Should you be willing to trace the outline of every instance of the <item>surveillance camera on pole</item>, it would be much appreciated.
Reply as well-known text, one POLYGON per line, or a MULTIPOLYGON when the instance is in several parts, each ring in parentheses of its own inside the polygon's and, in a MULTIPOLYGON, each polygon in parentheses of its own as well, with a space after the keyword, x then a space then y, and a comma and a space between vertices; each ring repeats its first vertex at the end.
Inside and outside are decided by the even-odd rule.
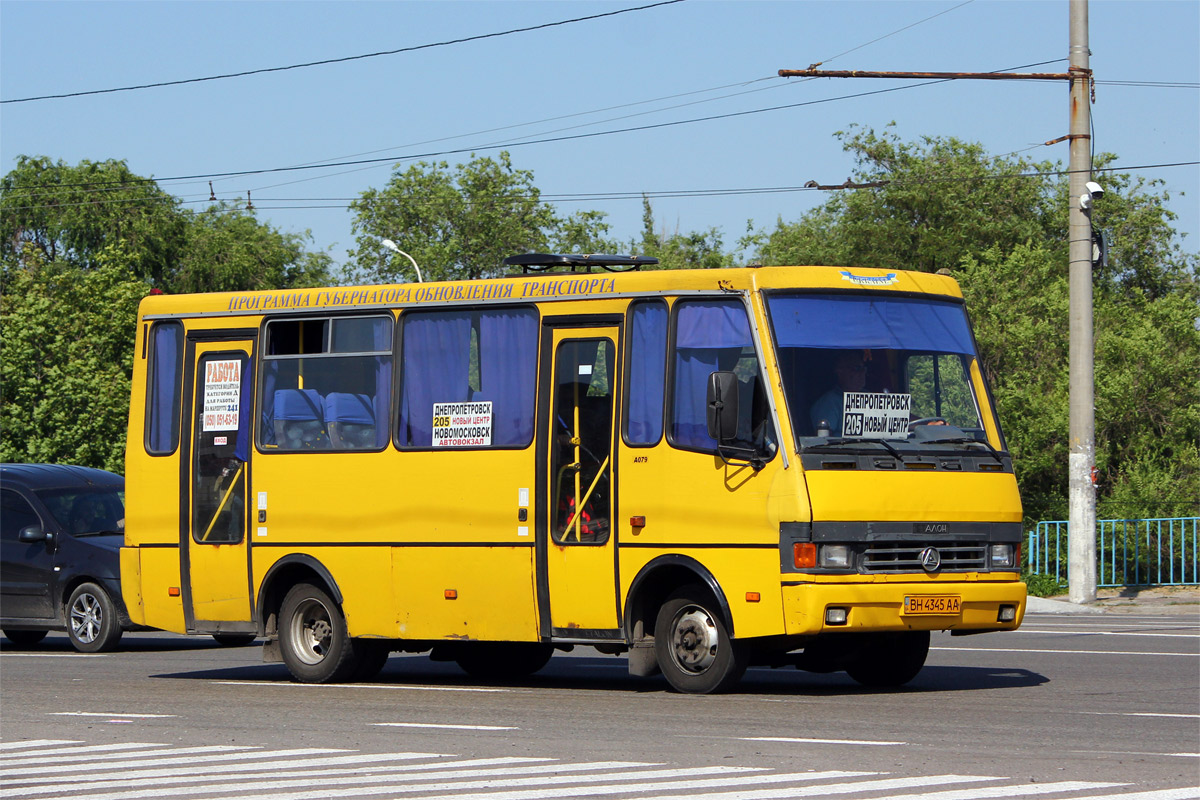
POLYGON ((1086 192, 1080 195, 1079 201, 1081 209, 1087 211, 1091 208, 1093 199, 1099 198, 1105 193, 1103 187, 1099 184, 1093 181, 1088 181, 1085 185, 1086 192))

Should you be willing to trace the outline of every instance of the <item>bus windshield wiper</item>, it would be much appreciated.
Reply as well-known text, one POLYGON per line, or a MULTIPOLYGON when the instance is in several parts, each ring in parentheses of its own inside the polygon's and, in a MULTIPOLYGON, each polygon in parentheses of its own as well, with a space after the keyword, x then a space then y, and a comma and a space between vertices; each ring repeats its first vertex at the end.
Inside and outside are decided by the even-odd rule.
POLYGON ((811 447, 817 448, 827 446, 838 446, 848 444, 877 444, 882 446, 890 452, 895 458, 903 463, 904 459, 902 453, 891 445, 884 439, 848 437, 831 437, 820 443, 811 447))
POLYGON ((932 440, 937 443, 958 444, 973 444, 982 445, 995 460, 1002 465, 1004 464, 1003 458, 998 450, 987 441, 966 436, 960 437, 932 440))

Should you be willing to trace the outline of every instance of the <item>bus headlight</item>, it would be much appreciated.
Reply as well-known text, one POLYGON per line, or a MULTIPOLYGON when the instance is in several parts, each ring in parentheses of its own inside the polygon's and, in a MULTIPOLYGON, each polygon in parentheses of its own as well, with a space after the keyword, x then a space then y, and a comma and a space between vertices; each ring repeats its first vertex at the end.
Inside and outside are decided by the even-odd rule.
POLYGON ((820 552, 820 566, 826 568, 843 569, 851 567, 851 548, 847 545, 828 545, 821 545, 820 552))
POLYGON ((990 547, 990 556, 991 566, 993 569, 1002 568, 1015 568, 1015 547, 1011 544, 992 544, 990 547))

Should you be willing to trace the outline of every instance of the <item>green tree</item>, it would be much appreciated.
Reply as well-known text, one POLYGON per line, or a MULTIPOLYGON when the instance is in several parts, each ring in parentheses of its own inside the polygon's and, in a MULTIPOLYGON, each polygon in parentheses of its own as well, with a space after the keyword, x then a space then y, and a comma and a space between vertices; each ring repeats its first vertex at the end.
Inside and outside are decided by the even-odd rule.
POLYGON ((131 276, 166 290, 174 267, 183 252, 187 222, 178 200, 160 189, 154 181, 133 174, 124 161, 112 160, 97 162, 85 160, 74 166, 44 157, 19 156, 16 167, 0 180, 0 260, 5 270, 33 263, 63 262, 85 269, 95 268, 100 251, 119 241, 131 276))
POLYGON ((734 267, 734 255, 724 251, 723 238, 720 230, 714 227, 704 231, 693 231, 689 233, 657 231, 652 207, 648 198, 643 197, 643 231, 640 241, 633 242, 630 249, 641 255, 659 258, 658 269, 708 269, 734 267))
POLYGON ((351 274, 357 282, 391 282, 412 280, 414 276, 407 260, 380 244, 388 238, 416 260, 426 280, 473 279, 507 274, 501 262, 508 256, 528 252, 544 252, 553 247, 590 250, 607 245, 607 226, 599 212, 584 212, 560 219, 551 205, 542 202, 531 171, 515 169, 507 152, 502 152, 497 159, 478 157, 451 170, 445 162, 414 164, 403 171, 397 168, 384 188, 367 190, 349 206, 356 216, 352 224, 358 247, 349 254, 358 267, 351 274))
POLYGON ((328 281, 330 258, 326 253, 304 251, 305 236, 281 233, 242 210, 219 205, 197 213, 185 209, 150 180, 132 174, 123 161, 83 162, 74 167, 45 158, 22 157, 0 183, 0 397, 0 459, 75 464, 122 471, 138 301, 155 288, 167 291, 226 291, 304 286, 328 281))
POLYGON ((212 292, 288 288, 323 285, 330 282, 331 257, 325 252, 307 252, 303 244, 312 237, 307 234, 284 233, 257 221, 250 211, 219 203, 188 217, 183 251, 172 275, 172 290, 179 292, 212 292))
MULTIPOLYGON (((988 155, 980 146, 950 138, 925 138, 910 144, 866 129, 840 135, 858 164, 850 183, 867 186, 841 191, 808 215, 759 235, 764 263, 843 265, 927 271, 950 269, 962 286, 977 335, 982 366, 994 390, 1008 443, 1014 454, 1027 516, 1032 520, 1067 516, 1068 390, 1067 181, 1057 164, 988 155)), ((1107 191, 1092 211, 1093 223, 1112 235, 1109 265, 1095 271, 1096 464, 1098 469, 1100 517, 1145 517, 1196 514, 1200 509, 1200 360, 1198 257, 1183 250, 1161 184, 1103 171, 1097 178, 1107 191)), ((1115 157, 1107 154, 1096 157, 1098 169, 1113 163, 1115 157)))
POLYGON ((129 404, 137 304, 152 287, 131 275, 131 256, 112 245, 96 250, 92 268, 86 270, 62 261, 42 263, 40 254, 28 256, 22 269, 6 270, 0 301, 2 359, 0 363, 0 460, 7 462, 62 463, 86 465, 123 473, 125 438, 129 404))

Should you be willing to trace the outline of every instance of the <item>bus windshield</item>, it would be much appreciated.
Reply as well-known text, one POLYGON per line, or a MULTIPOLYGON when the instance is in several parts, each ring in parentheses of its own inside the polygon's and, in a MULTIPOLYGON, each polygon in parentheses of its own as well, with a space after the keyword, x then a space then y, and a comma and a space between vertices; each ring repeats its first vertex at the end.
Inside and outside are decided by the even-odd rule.
POLYGON ((918 440, 924 442, 987 442, 977 396, 971 380, 971 366, 977 353, 962 303, 924 298, 854 294, 775 293, 768 296, 767 303, 780 364, 782 382, 798 444, 802 448, 849 440, 918 440))

